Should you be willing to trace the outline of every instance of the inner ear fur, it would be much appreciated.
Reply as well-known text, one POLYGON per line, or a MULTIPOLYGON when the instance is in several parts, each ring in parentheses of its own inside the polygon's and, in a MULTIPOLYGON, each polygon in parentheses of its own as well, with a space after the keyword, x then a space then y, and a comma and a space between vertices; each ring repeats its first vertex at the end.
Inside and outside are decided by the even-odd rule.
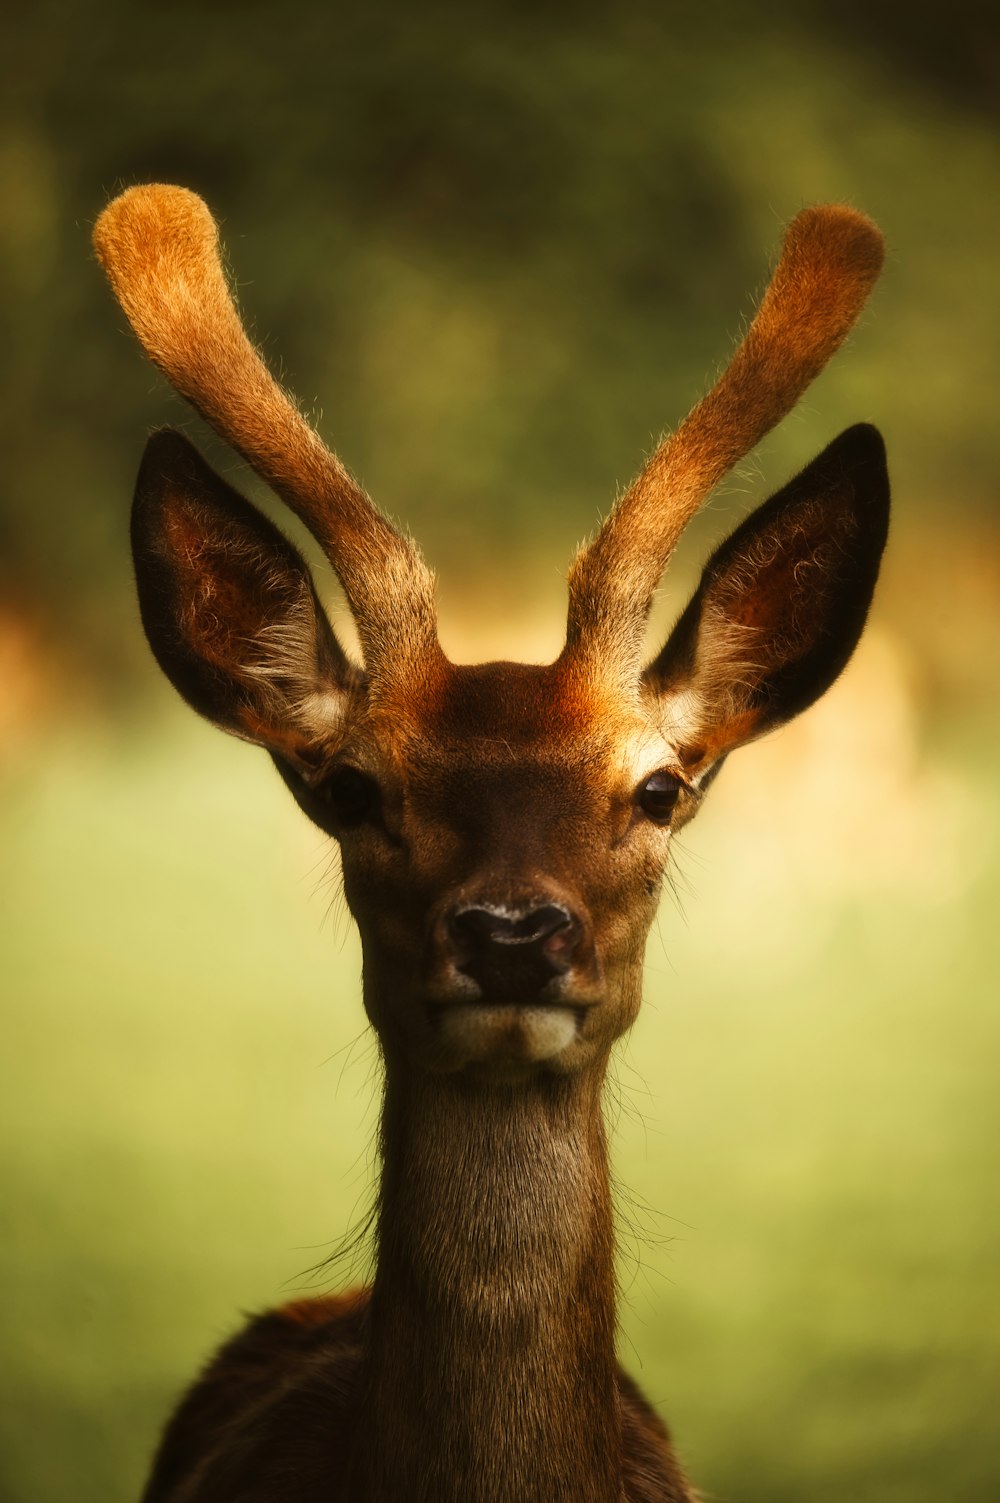
POLYGON ((862 632, 872 598, 888 528, 889 490, 884 447, 876 428, 860 424, 842 433, 816 460, 742 523, 711 557, 694 596, 659 655, 645 671, 645 686, 660 698, 676 731, 685 763, 695 770, 706 769, 737 745, 761 735, 807 708, 832 684, 848 662, 862 632))
POLYGON ((139 472, 132 511, 132 545, 142 622, 154 655, 169 679, 193 708, 223 729, 265 747, 304 773, 319 762, 338 733, 348 697, 361 689, 361 673, 343 653, 318 600, 308 566, 293 545, 255 508, 216 474, 181 434, 166 429, 149 439, 139 472))

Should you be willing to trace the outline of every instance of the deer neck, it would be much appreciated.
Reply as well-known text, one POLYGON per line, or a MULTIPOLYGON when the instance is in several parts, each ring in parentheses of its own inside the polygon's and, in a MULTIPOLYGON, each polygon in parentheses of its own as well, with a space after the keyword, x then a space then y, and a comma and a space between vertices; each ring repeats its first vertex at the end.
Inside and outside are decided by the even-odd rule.
POLYGON ((374 1496, 452 1503, 610 1502, 621 1497, 621 1448, 615 1351, 613 1232, 606 1144, 599 1102, 603 1071, 574 1079, 540 1078, 524 1084, 485 1086, 453 1077, 410 1078, 388 1067, 382 1129, 384 1163, 362 1426, 372 1439, 360 1443, 374 1496))

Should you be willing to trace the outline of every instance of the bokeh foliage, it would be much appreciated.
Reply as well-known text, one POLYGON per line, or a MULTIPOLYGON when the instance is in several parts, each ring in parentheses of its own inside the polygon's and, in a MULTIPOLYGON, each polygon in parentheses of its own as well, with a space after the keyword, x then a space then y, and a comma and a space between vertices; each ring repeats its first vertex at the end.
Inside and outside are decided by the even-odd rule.
POLYGON ((731 520, 852 421, 877 420, 888 441, 897 514, 868 657, 827 718, 734 766, 686 843, 687 925, 669 908, 651 947, 648 1010, 622 1063, 618 1172, 633 1191, 625 1349, 708 1493, 748 1503, 809 1499, 992 1503, 1000 1491, 996 1442, 998 1307, 996 694, 1000 681, 996 253, 1000 238, 997 27, 984 13, 823 3, 678 7, 548 3, 469 6, 74 5, 61 0, 6 19, 0 52, 0 235, 3 485, 0 516, 0 773, 6 1042, 0 1213, 0 1497, 17 1503, 131 1498, 170 1397, 235 1316, 299 1286, 364 1201, 376 1080, 362 1032, 353 934, 337 907, 330 855, 253 756, 191 724, 151 671, 132 600, 125 513, 144 432, 163 420, 186 425, 229 476, 271 504, 142 362, 89 256, 89 224, 118 186, 157 178, 199 189, 222 219, 241 300, 266 350, 379 501, 415 531, 441 575, 443 625, 453 641, 495 653, 557 642, 565 558, 663 427, 681 415, 728 353, 784 222, 806 202, 846 198, 880 221, 891 249, 883 284, 847 350, 697 526, 680 577, 731 520))

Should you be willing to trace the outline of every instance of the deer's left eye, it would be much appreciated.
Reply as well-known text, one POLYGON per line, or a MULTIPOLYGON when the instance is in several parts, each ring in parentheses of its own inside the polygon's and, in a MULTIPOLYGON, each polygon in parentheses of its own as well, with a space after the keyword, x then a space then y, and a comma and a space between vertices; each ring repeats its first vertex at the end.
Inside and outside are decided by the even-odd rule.
POLYGON ((665 825, 669 823, 680 792, 681 785, 679 781, 667 772, 657 772, 650 776, 640 787, 637 794, 637 800, 644 814, 656 824, 665 825))

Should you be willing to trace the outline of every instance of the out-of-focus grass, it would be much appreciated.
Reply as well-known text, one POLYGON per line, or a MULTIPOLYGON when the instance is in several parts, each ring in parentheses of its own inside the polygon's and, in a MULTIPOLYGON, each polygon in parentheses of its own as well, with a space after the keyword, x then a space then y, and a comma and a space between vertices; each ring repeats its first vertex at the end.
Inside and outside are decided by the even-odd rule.
POLYGON ((244 1309, 272 1300, 329 1250, 362 1187, 371 1117, 370 1055, 359 1046, 346 1070, 341 1052, 362 1030, 357 946, 345 922, 323 918, 334 899, 324 842, 297 821, 267 765, 195 727, 187 743, 61 746, 26 770, 6 824, 3 903, 8 936, 3 1154, 4 1230, 0 1243, 5 1318, 1 1453, 9 1475, 0 1496, 22 1499, 132 1497, 170 1394, 244 1309))
MULTIPOLYGON (((840 724, 836 702, 830 716, 735 760, 679 856, 686 919, 668 902, 650 945, 646 1010, 618 1065, 610 1100, 625 1215, 641 1229, 623 1248, 624 1357, 669 1418, 692 1472, 709 1495, 751 1503, 790 1500, 994 1500, 1000 1493, 995 1423, 1000 1345, 998 1044, 996 803, 982 725, 866 794, 867 768, 838 785, 821 761, 840 724), (781 815, 804 777, 809 812, 781 815)), ((302 821, 264 759, 194 724, 176 732, 166 742, 80 735, 7 769, 2 887, 6 955, 0 1260, 4 1361, 0 1381, 0 1496, 12 1503, 112 1503, 134 1497, 157 1430, 176 1392, 239 1315, 299 1289, 366 1200, 378 1072, 363 1032, 357 940, 338 903, 326 843, 302 821)))

